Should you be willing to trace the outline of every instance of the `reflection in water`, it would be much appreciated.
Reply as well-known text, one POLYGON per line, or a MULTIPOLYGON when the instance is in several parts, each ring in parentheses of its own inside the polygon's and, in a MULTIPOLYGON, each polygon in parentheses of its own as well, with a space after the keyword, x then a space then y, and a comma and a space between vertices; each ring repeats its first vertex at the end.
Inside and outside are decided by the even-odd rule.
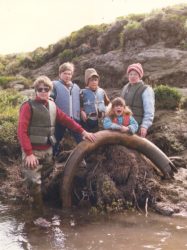
POLYGON ((43 215, 39 214, 35 211, 24 207, 18 208, 7 206, 0 204, 0 250, 18 250, 22 249, 27 250, 80 250, 89 249, 106 250, 110 249, 125 250, 143 249, 166 250, 187 249, 187 217, 167 217, 151 214, 147 217, 143 214, 139 214, 136 212, 130 212, 119 215, 113 215, 107 218, 103 216, 95 218, 86 215, 86 212, 79 212, 71 211, 71 213, 66 213, 60 210, 48 208, 43 215), (34 221, 41 216, 51 225, 45 228, 41 225, 35 225, 34 221))

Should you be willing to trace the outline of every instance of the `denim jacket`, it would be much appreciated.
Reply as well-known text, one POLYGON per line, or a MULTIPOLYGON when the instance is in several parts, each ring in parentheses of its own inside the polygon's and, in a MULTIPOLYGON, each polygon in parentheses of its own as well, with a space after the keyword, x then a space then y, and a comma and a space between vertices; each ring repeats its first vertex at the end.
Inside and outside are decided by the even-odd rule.
MULTIPOLYGON (((118 116, 117 119, 117 123, 112 122, 111 118, 106 116, 103 121, 103 125, 104 129, 119 130, 120 130, 121 126, 123 123, 123 118, 122 116, 118 116)), ((133 116, 130 116, 129 124, 128 127, 131 133, 133 134, 137 132, 138 130, 138 124, 136 120, 135 120, 133 116)))

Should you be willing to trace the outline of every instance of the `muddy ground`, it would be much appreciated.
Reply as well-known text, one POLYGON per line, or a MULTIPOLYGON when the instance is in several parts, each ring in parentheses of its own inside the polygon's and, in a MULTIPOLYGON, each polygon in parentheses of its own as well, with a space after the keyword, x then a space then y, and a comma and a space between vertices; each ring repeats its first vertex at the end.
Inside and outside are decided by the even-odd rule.
MULTIPOLYGON (((146 157, 135 151, 119 145, 109 145, 109 147, 102 147, 88 155, 85 158, 87 165, 80 165, 74 181, 74 186, 72 196, 74 205, 81 207, 87 206, 93 211, 121 211, 124 209, 136 209, 147 212, 148 208, 165 215, 169 215, 177 213, 187 213, 187 118, 187 110, 176 110, 174 111, 162 110, 156 112, 154 124, 150 130, 148 138, 160 148, 174 163, 178 169, 178 173, 175 173, 174 178, 170 180, 165 180, 150 161, 146 157)), ((24 183, 20 173, 20 158, 12 160, 11 154, 6 161, 0 159, 0 193, 1 197, 7 200, 18 203, 23 202, 27 203, 32 202, 32 200, 23 184, 24 183)), ((56 163, 54 170, 49 177, 49 187, 46 187, 47 190, 46 201, 53 200, 55 205, 61 206, 59 188, 62 177, 65 160, 75 145, 67 135, 62 144, 63 152, 56 163)))

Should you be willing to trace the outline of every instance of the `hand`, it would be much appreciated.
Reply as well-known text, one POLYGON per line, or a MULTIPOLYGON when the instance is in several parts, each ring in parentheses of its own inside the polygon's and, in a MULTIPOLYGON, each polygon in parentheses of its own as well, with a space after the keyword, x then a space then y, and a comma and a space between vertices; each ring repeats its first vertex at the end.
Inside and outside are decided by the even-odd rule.
POLYGON ((36 167, 39 163, 38 159, 37 158, 34 154, 30 154, 32 155, 26 156, 25 161, 26 166, 31 169, 37 168, 36 167))
POLYGON ((81 117, 84 122, 86 122, 87 118, 87 116, 85 112, 85 111, 82 110, 81 113, 81 117))
POLYGON ((124 133, 129 131, 129 128, 125 126, 121 126, 121 127, 120 131, 124 133))
POLYGON ((139 132, 139 134, 140 136, 145 138, 147 134, 147 129, 143 127, 140 127, 139 132))
POLYGON ((96 136, 92 133, 90 133, 84 130, 83 134, 82 132, 83 139, 87 139, 92 142, 95 142, 96 138, 96 136))

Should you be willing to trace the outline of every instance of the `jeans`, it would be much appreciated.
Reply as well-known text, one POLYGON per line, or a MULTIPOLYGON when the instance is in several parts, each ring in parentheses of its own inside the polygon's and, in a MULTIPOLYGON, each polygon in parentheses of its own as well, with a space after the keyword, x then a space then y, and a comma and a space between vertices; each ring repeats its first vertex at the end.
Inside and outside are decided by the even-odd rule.
MULTIPOLYGON (((73 136, 77 144, 78 144, 82 141, 82 137, 81 134, 75 132, 68 129, 60 124, 57 123, 55 129, 55 133, 56 141, 57 141, 54 147, 53 148, 53 154, 54 156, 58 155, 58 154, 60 150, 60 142, 64 136, 66 129, 67 129, 71 136, 73 136)), ((77 120, 74 120, 78 123, 81 123, 77 120)))
POLYGON ((86 131, 91 132, 95 132, 99 130, 99 127, 98 120, 93 120, 88 118, 86 121, 87 122, 81 121, 82 128, 83 127, 86 131))

